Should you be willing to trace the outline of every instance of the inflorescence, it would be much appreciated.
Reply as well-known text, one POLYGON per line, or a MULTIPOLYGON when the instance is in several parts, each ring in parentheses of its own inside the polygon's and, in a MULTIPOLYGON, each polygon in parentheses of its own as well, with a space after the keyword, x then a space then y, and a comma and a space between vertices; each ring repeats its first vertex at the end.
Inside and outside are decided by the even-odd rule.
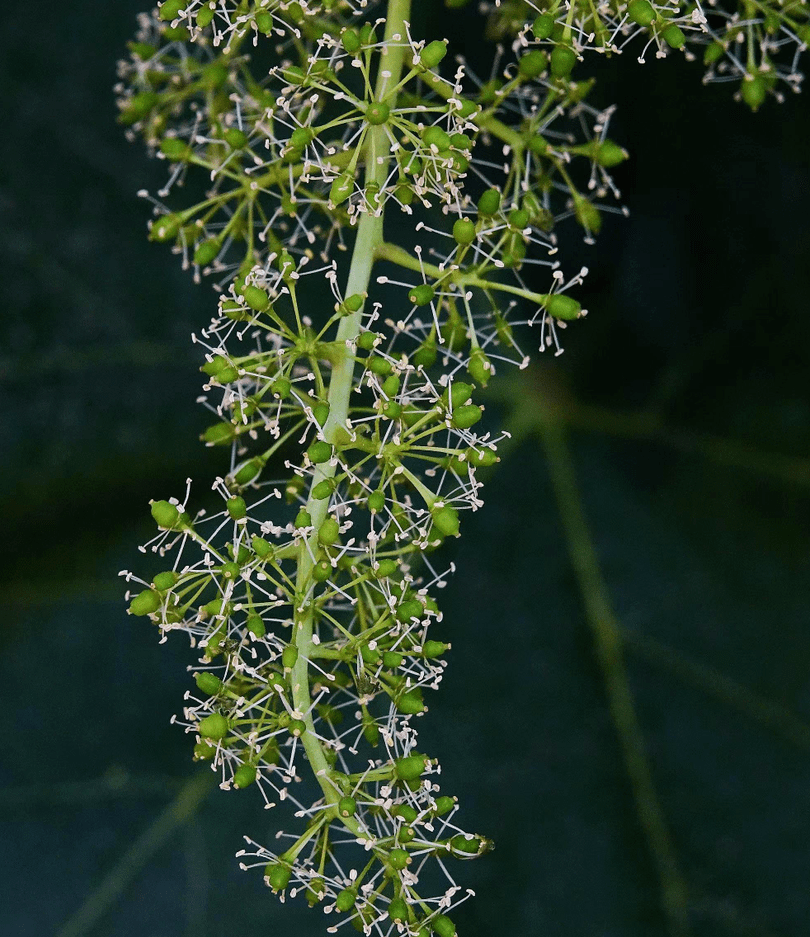
POLYGON ((486 80, 449 54, 446 41, 417 39, 410 33, 410 0, 390 0, 382 17, 365 0, 168 0, 145 16, 120 72, 120 121, 170 168, 167 182, 154 199, 150 239, 170 245, 197 279, 209 276, 219 294, 217 315, 194 338, 204 353, 205 403, 213 419, 202 440, 231 453, 228 472, 214 482, 215 509, 190 509, 190 494, 150 505, 159 533, 144 549, 160 557, 162 569, 146 581, 127 571, 131 614, 152 618, 163 636, 182 630, 201 654, 180 722, 195 738, 194 757, 211 763, 225 789, 256 786, 269 807, 284 801, 302 823, 273 850, 248 840, 242 867, 259 866, 274 893, 303 896, 330 915, 330 933, 348 922, 363 933, 453 936, 450 910, 469 895, 454 881, 454 861, 482 855, 492 843, 457 826, 457 800, 440 792, 438 762, 419 750, 415 724, 442 678, 448 645, 428 633, 442 618, 436 599, 450 571, 436 565, 434 553, 481 504, 479 471, 497 462, 497 442, 475 397, 504 361, 526 366, 524 325, 538 326, 540 348, 561 352, 560 330, 585 313, 569 291, 588 271, 566 278, 557 259, 559 227, 569 219, 591 243, 606 211, 623 211, 611 172, 628 154, 607 135, 613 110, 588 104, 592 83, 571 76, 585 51, 618 52, 638 36, 660 54, 702 43, 712 77, 742 77, 742 97, 755 108, 782 84, 798 88, 795 53, 807 40, 806 5, 745 3, 734 14, 696 4, 495 2, 488 15, 491 32, 510 41, 486 80), (187 182, 201 196, 185 209, 167 206, 187 182), (396 240, 385 240, 387 215, 400 219, 396 240), (551 276, 546 293, 532 285, 544 266, 551 276))

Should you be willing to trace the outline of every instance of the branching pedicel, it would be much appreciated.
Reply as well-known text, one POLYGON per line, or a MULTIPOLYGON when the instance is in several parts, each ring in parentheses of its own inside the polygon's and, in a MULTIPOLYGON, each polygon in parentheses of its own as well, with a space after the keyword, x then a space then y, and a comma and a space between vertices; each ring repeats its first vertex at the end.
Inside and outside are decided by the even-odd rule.
POLYGON ((365 0, 166 0, 142 25, 121 70, 120 119, 171 167, 162 200, 196 173, 211 184, 201 201, 173 212, 156 200, 151 239, 172 244, 196 277, 212 276, 220 293, 218 314, 196 339, 205 350, 206 404, 217 416, 203 440, 231 450, 230 472, 214 484, 222 510, 191 515, 185 499, 151 503, 160 534, 148 546, 169 566, 143 585, 129 603, 132 614, 152 617, 163 634, 182 629, 202 654, 181 722, 196 736, 195 758, 212 762, 225 788, 257 785, 268 806, 285 800, 303 822, 278 853, 252 842, 241 852, 243 867, 260 866, 271 889, 323 906, 334 931, 348 921, 365 933, 453 936, 451 909, 468 895, 454 882, 453 862, 483 854, 491 843, 458 827, 456 799, 439 793, 437 762, 418 751, 414 719, 425 711, 423 692, 440 684, 447 645, 427 635, 441 615, 435 598, 448 572, 435 569, 431 554, 481 503, 476 471, 497 461, 497 439, 478 429, 483 409, 472 400, 503 360, 527 364, 514 327, 537 323, 541 348, 560 350, 559 330, 585 313, 568 291, 587 271, 566 282, 557 260, 556 226, 571 216, 591 241, 617 192, 608 171, 628 156, 607 134, 612 109, 596 110, 585 101, 593 82, 572 80, 572 69, 588 49, 617 53, 636 37, 659 53, 703 45, 710 77, 738 77, 743 100, 755 108, 784 85, 797 88, 796 56, 808 38, 807 5, 744 0, 738 10, 644 1, 496 2, 488 12, 489 29, 512 47, 484 81, 461 62, 448 69, 447 42, 411 36, 409 0, 391 0, 377 21, 365 0), (384 218, 390 213, 414 221, 402 244, 385 241, 384 218), (277 453, 291 474, 282 483, 264 476, 277 453), (548 293, 531 288, 539 266, 552 272, 548 293))

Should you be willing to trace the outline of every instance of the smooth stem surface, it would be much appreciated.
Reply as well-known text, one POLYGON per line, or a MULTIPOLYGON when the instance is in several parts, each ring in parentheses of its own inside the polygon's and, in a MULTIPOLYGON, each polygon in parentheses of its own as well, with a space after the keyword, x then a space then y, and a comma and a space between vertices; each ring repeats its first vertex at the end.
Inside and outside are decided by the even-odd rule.
MULTIPOLYGON (((312 652, 314 583, 312 573, 317 546, 317 531, 327 515, 328 499, 313 499, 311 493, 306 506, 312 520, 313 532, 300 546, 296 584, 296 618, 293 628, 293 640, 300 654, 292 673, 292 703, 307 727, 301 739, 312 769, 329 803, 336 804, 340 795, 328 778, 330 768, 321 744, 315 734, 312 716, 308 658, 312 652)), ((350 346, 361 332, 362 309, 342 320, 337 333, 339 346, 331 377, 328 394, 330 415, 323 429, 327 442, 334 443, 336 430, 346 425, 354 376, 354 354, 350 346)), ((405 22, 410 13, 410 0, 388 0, 384 46, 379 62, 375 91, 376 101, 384 100, 388 89, 396 86, 403 69, 405 46, 393 38, 405 35, 405 22)), ((378 214, 363 213, 360 219, 345 291, 346 296, 367 294, 377 246, 383 242, 383 213, 381 208, 378 214)), ((390 155, 390 142, 383 126, 372 126, 367 137, 366 183, 383 183, 386 177, 390 155)), ((311 487, 334 475, 336 466, 325 462, 316 469, 311 487)), ((357 833, 356 824, 350 820, 344 820, 346 826, 357 833)))

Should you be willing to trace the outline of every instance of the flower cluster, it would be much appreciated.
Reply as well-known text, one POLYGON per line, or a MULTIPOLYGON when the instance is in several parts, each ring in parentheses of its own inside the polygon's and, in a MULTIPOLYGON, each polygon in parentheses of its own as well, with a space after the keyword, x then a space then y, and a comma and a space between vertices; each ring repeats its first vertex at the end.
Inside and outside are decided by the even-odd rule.
POLYGON ((638 60, 642 63, 651 49, 659 59, 680 50, 690 59, 701 58, 707 69, 704 81, 733 81, 739 86, 738 97, 756 111, 770 93, 781 101, 783 88, 799 92, 802 76, 798 70, 799 58, 810 42, 810 9, 804 0, 741 0, 727 5, 713 0, 703 6, 699 0, 613 0, 595 5, 587 0, 569 0, 551 5, 531 0, 497 0, 489 5, 493 35, 513 38, 517 47, 548 48, 551 70, 560 77, 569 76, 588 50, 615 55, 630 45, 640 49, 638 60))
POLYGON ((204 354, 205 405, 213 415, 202 441, 231 454, 228 470, 213 483, 215 509, 190 509, 190 495, 151 503, 159 534, 146 546, 162 567, 145 579, 126 571, 131 614, 152 619, 162 636, 182 630, 200 655, 180 722, 195 738, 194 758, 211 763, 225 789, 257 787, 268 807, 285 802, 302 823, 275 852, 248 839, 241 864, 263 867, 267 884, 281 896, 303 894, 309 903, 366 933, 453 936, 450 910, 467 896, 454 880, 453 861, 482 855, 492 844, 456 826, 456 801, 439 790, 439 763, 419 750, 415 726, 443 675, 448 645, 428 632, 441 618, 437 597, 449 574, 433 555, 481 505, 479 471, 497 462, 497 443, 476 397, 503 361, 526 366, 525 326, 539 326, 539 347, 561 353, 559 331, 585 313, 570 291, 588 271, 566 278, 557 259, 559 226, 575 224, 591 244, 607 211, 623 211, 611 173, 628 155, 608 134, 613 109, 588 104, 593 83, 571 78, 583 50, 617 51, 640 30, 660 49, 683 47, 684 30, 709 35, 700 7, 567 3, 545 13, 529 1, 495 4, 492 24, 515 39, 485 80, 449 54, 447 41, 414 38, 409 27, 410 0, 389 0, 383 18, 364 20, 364 0, 167 0, 141 21, 117 88, 121 124, 170 167, 168 181, 152 200, 151 240, 170 245, 197 278, 210 275, 219 294, 217 314, 194 338, 204 354), (198 198, 177 206, 186 182, 198 198))

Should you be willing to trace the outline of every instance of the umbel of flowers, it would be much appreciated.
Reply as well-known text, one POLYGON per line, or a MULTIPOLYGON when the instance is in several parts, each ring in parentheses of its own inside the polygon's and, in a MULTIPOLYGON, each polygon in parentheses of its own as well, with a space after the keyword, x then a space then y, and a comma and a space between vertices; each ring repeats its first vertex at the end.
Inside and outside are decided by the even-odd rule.
MULTIPOLYGON (((585 313, 570 292, 587 270, 566 279, 557 260, 557 227, 570 219, 591 243, 619 194, 610 173, 628 154, 607 135, 612 112, 586 103, 593 82, 573 80, 572 71, 585 50, 618 51, 638 34, 662 51, 684 47, 686 35, 736 50, 740 28, 759 51, 756 81, 797 84, 795 70, 763 64, 788 30, 801 46, 804 6, 782 4, 775 33, 761 4, 748 22, 723 13, 726 32, 712 32, 699 6, 648 3, 495 4, 488 20, 495 34, 512 36, 511 48, 485 82, 449 56, 446 41, 412 36, 410 0, 390 0, 383 11, 359 0, 169 0, 145 16, 121 70, 120 121, 170 168, 154 205, 150 239, 170 245, 197 279, 210 276, 219 295, 217 313, 197 335, 212 422, 202 439, 231 456, 213 485, 217 509, 192 509, 189 494, 150 504, 158 535, 142 549, 155 557, 149 580, 126 571, 130 613, 153 619, 163 637, 184 630, 199 656, 180 722, 195 739, 194 758, 211 763, 225 789, 257 788, 269 808, 284 802, 296 821, 273 848, 247 840, 241 864, 262 868, 267 885, 282 898, 300 895, 327 913, 330 933, 347 923, 363 933, 453 936, 452 909, 470 894, 455 883, 455 863, 487 852, 491 842, 458 826, 456 798, 440 791, 438 762, 418 746, 416 727, 442 677, 448 645, 441 640, 438 596, 448 573, 433 553, 481 506, 479 471, 496 463, 498 437, 487 427, 477 395, 503 362, 527 363, 522 325, 536 325, 538 346, 560 352, 560 330, 585 313), (169 207, 187 181, 201 196, 169 207)), ((756 108, 762 100, 743 85, 743 97, 756 108)))

